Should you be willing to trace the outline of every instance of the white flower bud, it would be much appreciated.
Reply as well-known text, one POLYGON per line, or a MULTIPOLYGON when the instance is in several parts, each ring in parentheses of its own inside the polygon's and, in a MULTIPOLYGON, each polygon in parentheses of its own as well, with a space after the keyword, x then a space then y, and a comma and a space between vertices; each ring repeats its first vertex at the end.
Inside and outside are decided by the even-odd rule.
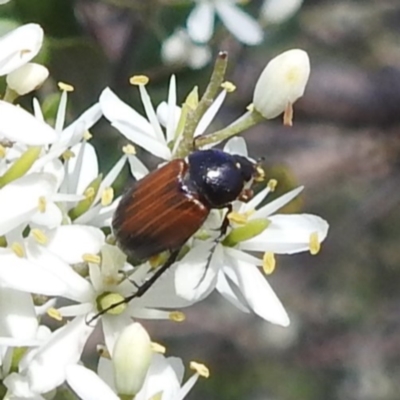
POLYGON ((287 20, 293 16, 300 8, 304 0, 265 0, 261 8, 260 13, 260 18, 265 22, 278 24, 283 22, 287 20))
POLYGON ((21 96, 33 91, 40 87, 47 78, 49 76, 49 72, 47 68, 39 64, 33 63, 27 63, 7 75, 6 80, 8 87, 16 92, 21 96))
POLYGON ((256 84, 253 99, 254 107, 264 118, 269 119, 275 118, 283 112, 295 102, 299 98, 303 95, 310 73, 310 63, 308 55, 305 51, 298 49, 293 49, 280 54, 269 62, 261 74, 256 84))
POLYGON ((116 390, 119 395, 127 395, 134 396, 139 392, 143 384, 151 362, 152 354, 151 343, 150 338, 146 330, 138 323, 133 323, 124 329, 118 338, 114 346, 112 358, 114 374, 114 381, 116 390))

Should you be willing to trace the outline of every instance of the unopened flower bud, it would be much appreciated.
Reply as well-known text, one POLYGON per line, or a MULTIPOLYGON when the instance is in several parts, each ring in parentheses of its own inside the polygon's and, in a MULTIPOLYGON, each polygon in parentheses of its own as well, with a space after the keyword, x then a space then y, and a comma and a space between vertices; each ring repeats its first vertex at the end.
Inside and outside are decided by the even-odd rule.
POLYGON ((31 92, 35 90, 40 87, 47 78, 49 76, 49 72, 47 68, 39 64, 33 63, 27 63, 7 75, 6 80, 8 87, 16 92, 21 96, 31 92))
POLYGON ((253 101, 254 107, 264 118, 269 119, 275 118, 282 113, 303 95, 310 73, 310 63, 308 55, 305 51, 298 49, 292 49, 281 54, 270 61, 263 71, 258 80, 255 87, 253 101))
POLYGON ((132 396, 136 395, 140 390, 144 382, 147 372, 149 368, 152 356, 152 347, 150 338, 146 330, 138 323, 133 323, 124 329, 118 338, 114 346, 112 358, 114 374, 114 381, 116 390, 119 395, 132 396))

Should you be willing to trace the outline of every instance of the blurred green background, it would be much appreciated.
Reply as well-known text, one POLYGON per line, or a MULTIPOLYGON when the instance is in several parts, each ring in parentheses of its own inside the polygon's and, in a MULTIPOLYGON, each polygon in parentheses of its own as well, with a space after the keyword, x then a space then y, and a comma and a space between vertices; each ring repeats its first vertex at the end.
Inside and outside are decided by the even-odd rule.
MULTIPOLYGON (((311 76, 305 95, 295 106, 295 119, 293 128, 283 127, 280 120, 262 124, 245 133, 252 157, 265 156, 268 177, 277 178, 281 192, 300 184, 307 186, 299 202, 293 204, 292 210, 318 214, 330 222, 331 230, 319 256, 301 255, 279 257, 277 270, 269 279, 290 314, 292 325, 288 328, 275 327, 252 315, 242 314, 217 295, 185 311, 187 320, 183 323, 143 321, 154 340, 167 346, 168 354, 182 357, 186 364, 193 359, 202 361, 211 368, 211 378, 199 381, 188 399, 253 400, 398 400, 400 396, 400 182, 399 161, 400 135, 400 0, 305 0, 300 12, 280 25, 266 26, 266 39, 260 47, 244 47, 222 29, 212 42, 212 51, 228 50, 230 59, 227 77, 239 87, 228 99, 213 125, 214 130, 237 118, 251 99, 255 82, 264 65, 274 56, 287 49, 301 47, 309 53, 312 65, 311 76)), ((12 24, 38 22, 45 29, 46 43, 38 60, 50 68, 51 78, 36 95, 46 101, 48 115, 52 113, 58 80, 72 84, 76 89, 69 98, 69 120, 95 102, 103 88, 110 86, 139 112, 143 112, 137 90, 127 81, 133 74, 147 74, 151 80, 148 88, 155 104, 165 99, 170 73, 177 74, 179 98, 181 102, 194 84, 203 90, 211 71, 211 66, 195 71, 182 67, 164 66, 160 59, 160 43, 179 24, 183 25, 192 5, 186 1, 124 0, 95 1, 83 0, 13 0, 0 8, 0 32, 12 24)), ((103 120, 92 131, 103 172, 116 161, 125 140, 103 120)), ((255 16, 262 1, 250 1, 246 9, 255 16)), ((24 98, 21 103, 30 108, 31 98, 24 98)), ((146 164, 154 167, 156 160, 146 158, 146 164)))

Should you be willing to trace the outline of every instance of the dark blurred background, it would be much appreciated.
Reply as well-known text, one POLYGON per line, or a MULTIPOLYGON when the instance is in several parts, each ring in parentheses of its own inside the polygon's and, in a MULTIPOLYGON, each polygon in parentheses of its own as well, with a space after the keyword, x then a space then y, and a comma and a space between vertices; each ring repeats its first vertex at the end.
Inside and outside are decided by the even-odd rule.
MULTIPOLYGON (((280 120, 262 124, 245 133, 252 157, 265 156, 268 177, 278 178, 281 193, 301 183, 307 186, 299 201, 294 203, 290 210, 319 214, 331 224, 330 234, 317 257, 306 254, 278 257, 278 268, 269 279, 291 316, 290 328, 279 328, 250 315, 242 314, 217 295, 185 311, 187 320, 183 323, 144 321, 154 340, 167 346, 169 354, 182 357, 186 364, 193 359, 202 361, 211 368, 211 378, 199 381, 188 399, 273 400, 400 400, 400 173, 399 169, 400 135, 400 0, 306 0, 297 14, 280 25, 266 25, 266 39, 260 47, 244 47, 221 28, 212 43, 212 51, 228 50, 230 59, 227 78, 237 84, 238 90, 229 97, 212 128, 216 129, 238 117, 250 101, 257 76, 272 57, 289 48, 301 47, 309 53, 312 65, 311 76, 305 95, 295 106, 295 119, 293 128, 283 127, 280 120)), ((103 88, 109 86, 141 113, 142 108, 137 91, 129 85, 128 78, 135 74, 147 74, 152 79, 148 87, 155 105, 166 98, 168 80, 171 73, 177 74, 180 101, 196 83, 203 90, 211 71, 210 66, 194 71, 185 67, 164 66, 160 60, 160 44, 178 24, 183 26, 192 5, 182 0, 117 0, 101 1, 79 0, 13 0, 0 9, 0 27, 5 23, 39 22, 46 32, 46 43, 39 59, 50 68, 52 78, 37 95, 43 99, 49 116, 54 108, 57 80, 76 86, 69 103, 69 116, 71 120, 95 101, 103 88)), ((104 121, 92 129, 103 172, 116 161, 124 139, 104 121)), ((252 1, 245 5, 250 14, 256 17, 261 1, 252 1)), ((156 160, 146 159, 147 165, 155 165, 156 160)))

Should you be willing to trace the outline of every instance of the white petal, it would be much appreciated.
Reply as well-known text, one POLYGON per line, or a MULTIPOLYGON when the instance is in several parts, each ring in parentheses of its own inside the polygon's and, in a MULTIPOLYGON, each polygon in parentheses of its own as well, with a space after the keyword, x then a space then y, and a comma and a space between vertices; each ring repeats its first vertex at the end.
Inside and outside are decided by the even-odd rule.
POLYGON ((105 236, 101 230, 97 228, 81 225, 63 225, 48 233, 48 242, 46 246, 47 249, 61 258, 61 259, 70 264, 78 263, 83 261, 82 255, 86 254, 98 254, 104 242, 105 236))
POLYGON ((237 136, 232 138, 225 144, 224 149, 225 152, 232 154, 240 155, 246 157, 248 156, 247 145, 245 139, 237 136))
POLYGON ((229 280, 229 282, 227 278, 222 270, 218 274, 218 278, 216 288, 221 295, 233 305, 241 311, 247 313, 251 312, 245 300, 240 294, 236 286, 229 280))
POLYGON ((191 12, 187 20, 187 30, 190 37, 196 42, 204 43, 209 41, 213 33, 214 27, 214 8, 213 4, 209 2, 201 1, 195 7, 191 12))
MULTIPOLYGON (((290 322, 287 314, 279 299, 261 272, 253 265, 241 262, 236 262, 232 258, 230 261, 231 267, 231 271, 236 275, 237 283, 243 295, 252 311, 264 319, 276 324, 284 326, 288 326, 290 322)), ((224 267, 224 271, 228 270, 224 267)))
POLYGON ((0 236, 15 228, 21 224, 25 223, 38 211, 39 199, 41 197, 47 198, 56 188, 57 183, 54 176, 46 173, 32 173, 32 174, 24 176, 8 184, 0 190, 0 236))
POLYGON ((59 136, 55 130, 47 124, 39 120, 22 108, 1 100, 0 101, 0 136, 5 138, 13 142, 18 142, 34 146, 49 144, 55 142, 59 136))
POLYGON ((62 91, 60 99, 56 117, 55 126, 56 131, 61 132, 64 126, 65 120, 66 111, 68 96, 68 92, 66 91, 62 91))
POLYGON ((211 243, 203 243, 191 249, 178 264, 175 273, 175 281, 176 291, 178 295, 192 302, 201 300, 207 296, 215 287, 219 263, 222 256, 220 246, 216 247, 210 261, 209 258, 215 244, 211 243))
POLYGON ((49 229, 53 229, 61 225, 63 218, 62 212, 58 206, 54 203, 47 203, 45 212, 37 211, 32 217, 29 221, 33 224, 32 226, 36 225, 43 226, 49 229))
POLYGON ((69 160, 67 170, 69 175, 68 178, 68 184, 67 193, 73 193, 82 194, 88 186, 99 174, 99 169, 97 155, 93 146, 89 143, 84 141, 74 146, 70 149, 76 156, 69 160))
POLYGON ((217 97, 213 102, 209 108, 207 110, 199 122, 199 123, 195 130, 194 135, 196 137, 204 133, 219 110, 222 104, 225 99, 227 91, 223 90, 217 97))
POLYGON ((42 45, 43 39, 43 29, 37 24, 30 23, 17 28, 0 38, 0 76, 7 74, 28 62, 37 55, 42 45))
POLYGON ((66 263, 42 246, 37 244, 33 240, 27 239, 26 246, 27 256, 30 262, 34 264, 35 268, 30 268, 37 271, 38 277, 35 281, 41 278, 41 274, 47 274, 47 279, 42 284, 44 287, 47 282, 47 292, 40 292, 32 290, 36 293, 48 294, 48 291, 53 291, 52 294, 65 297, 77 301, 86 302, 91 301, 94 296, 93 290, 89 281, 84 278, 77 273, 66 263), (55 284, 51 285, 51 282, 55 282, 55 284))
POLYGON ((35 339, 38 327, 38 323, 36 314, 31 294, 2 287, 0 289, 0 336, 12 337, 16 339, 35 339))
POLYGON ((149 172, 148 168, 144 165, 140 159, 134 155, 128 155, 128 161, 129 163, 132 176, 137 180, 141 179, 149 173, 149 172))
POLYGON ((298 11, 302 4, 304 0, 265 0, 261 8, 260 13, 260 17, 265 21, 269 23, 273 23, 278 24, 283 22, 290 18, 298 11))
POLYGON ((281 254, 291 254, 310 250, 310 235, 317 232, 319 242, 322 242, 326 237, 328 230, 328 226, 327 222, 318 216, 306 214, 293 215, 276 215, 268 218, 272 222, 263 233, 247 241, 239 243, 239 247, 244 250, 260 251, 265 252, 271 252, 281 254))
POLYGON ((283 195, 269 203, 264 206, 255 212, 251 217, 251 219, 266 218, 268 217, 287 204, 292 200, 299 195, 304 188, 303 186, 295 189, 283 195))
POLYGON ((119 398, 105 382, 94 372, 81 365, 72 365, 66 368, 66 378, 69 385, 82 400, 119 400, 119 398))
POLYGON ((91 312, 95 310, 92 303, 82 303, 84 304, 79 304, 57 308, 57 310, 60 314, 61 316, 66 317, 72 317, 86 315, 91 312))
POLYGON ((226 1, 222 2, 220 1, 215 3, 216 12, 228 30, 241 42, 248 45, 256 45, 261 43, 263 39, 263 32, 258 22, 246 13, 236 6, 226 1))
POLYGON ((105 343, 108 350, 112 356, 115 344, 118 337, 123 329, 132 323, 131 319, 126 313, 118 315, 110 315, 106 314, 102 316, 102 323, 104 335, 105 343))
POLYGON ((176 106, 177 99, 177 95, 176 80, 175 75, 171 75, 168 93, 168 117, 166 127, 166 135, 167 143, 172 142, 174 138, 178 121, 180 116, 180 108, 176 106))
POLYGON ((64 382, 66 378, 66 367, 75 364, 79 361, 82 351, 87 339, 92 332, 94 328, 87 325, 84 317, 78 317, 65 326, 54 331, 48 341, 36 351, 35 355, 30 359, 27 368, 24 372, 28 378, 32 392, 41 393, 49 392, 64 382))

